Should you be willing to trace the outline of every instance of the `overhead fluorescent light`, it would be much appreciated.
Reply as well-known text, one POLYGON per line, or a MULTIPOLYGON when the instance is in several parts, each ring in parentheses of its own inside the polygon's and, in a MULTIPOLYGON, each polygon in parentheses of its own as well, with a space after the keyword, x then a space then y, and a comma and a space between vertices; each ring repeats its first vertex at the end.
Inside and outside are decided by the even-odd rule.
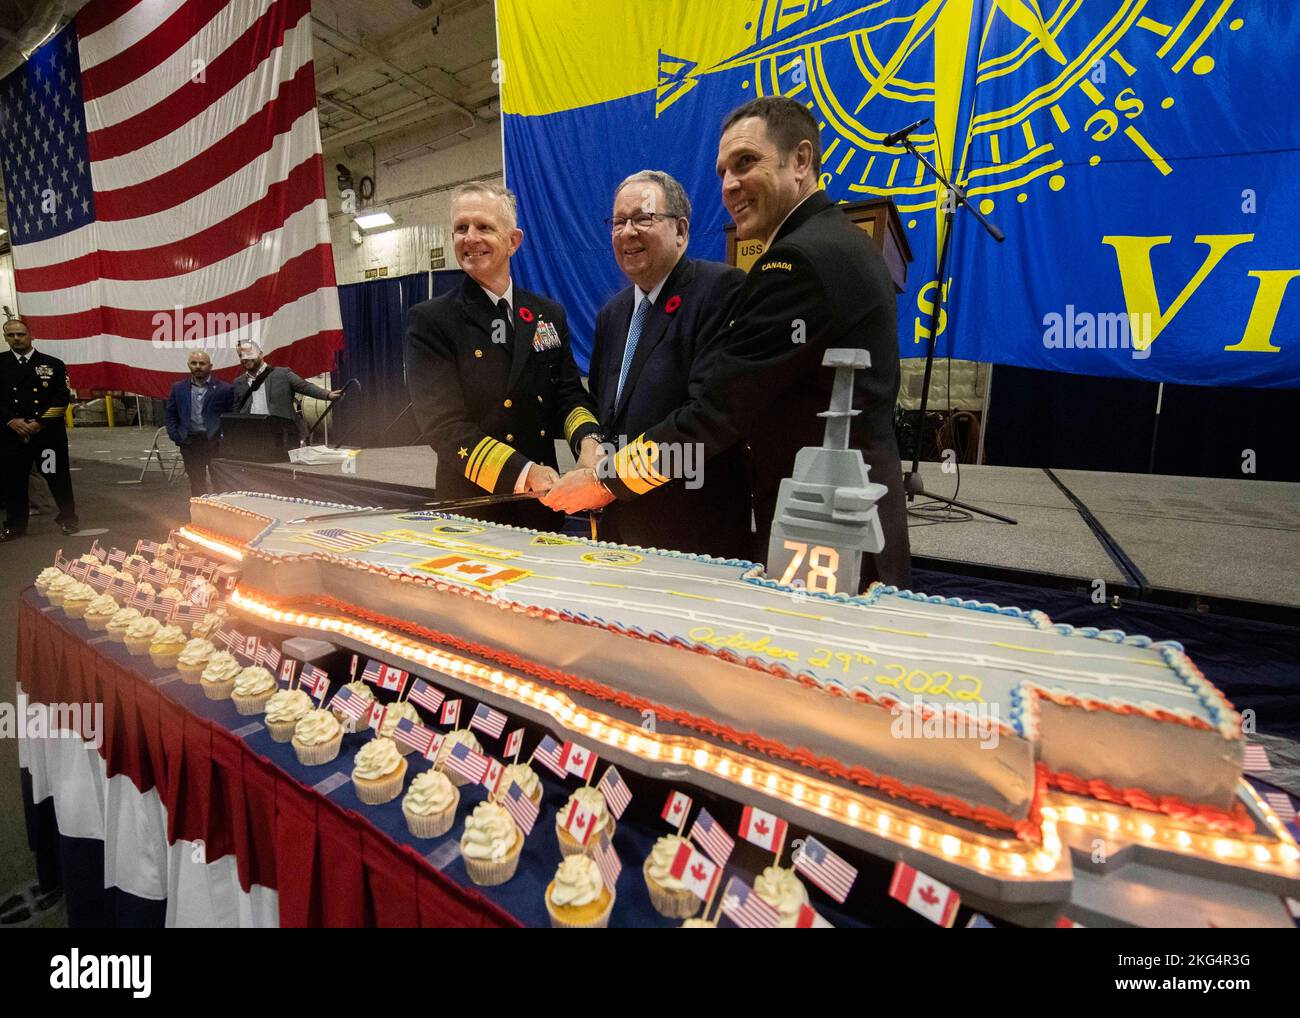
POLYGON ((387 226, 395 225, 395 221, 388 212, 380 212, 357 216, 354 221, 357 226, 364 230, 369 230, 387 226))

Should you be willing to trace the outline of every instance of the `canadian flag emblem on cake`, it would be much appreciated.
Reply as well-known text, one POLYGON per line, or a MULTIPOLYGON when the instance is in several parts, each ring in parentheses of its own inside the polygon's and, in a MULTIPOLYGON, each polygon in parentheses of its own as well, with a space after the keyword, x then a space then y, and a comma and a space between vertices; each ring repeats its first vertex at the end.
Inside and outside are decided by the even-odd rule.
POLYGON ((470 583, 485 590, 493 590, 531 575, 531 571, 510 567, 504 567, 479 561, 463 555, 445 555, 417 564, 414 569, 470 583))

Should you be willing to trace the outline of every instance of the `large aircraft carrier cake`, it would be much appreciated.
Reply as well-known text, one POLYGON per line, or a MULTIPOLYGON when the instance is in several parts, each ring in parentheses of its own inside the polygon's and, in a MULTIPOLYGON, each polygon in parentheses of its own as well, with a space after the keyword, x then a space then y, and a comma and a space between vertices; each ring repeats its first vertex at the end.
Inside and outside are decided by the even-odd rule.
POLYGON ((1015 830, 1030 820, 1046 785, 1230 828, 1246 823, 1233 803, 1243 755, 1239 716, 1176 644, 1055 624, 1042 613, 940 599, 877 585, 861 596, 823 595, 772 582, 754 563, 619 546, 434 513, 401 513, 295 523, 290 520, 349 508, 255 494, 230 494, 192 502, 193 533, 224 540, 243 550, 238 603, 292 612, 312 608, 425 636, 435 643, 508 663, 600 712, 638 723, 643 710, 714 745, 744 748, 840 786, 880 790, 996 829, 1015 830), (965 738, 924 737, 927 718, 948 732, 961 727, 965 738))
MULTIPOLYGON (((853 371, 864 366, 861 352, 831 351, 825 363, 838 371, 823 447, 803 449, 782 486, 765 566, 510 527, 436 509, 372 510, 247 492, 196 498, 178 539, 228 560, 238 578, 229 600, 234 609, 285 635, 314 636, 425 675, 653 779, 690 783, 788 817, 804 828, 886 858, 912 858, 987 900, 1029 909, 1076 898, 1077 868, 1098 865, 1097 852, 1250 888, 1261 899, 1300 891, 1300 848, 1243 775, 1243 719, 1176 643, 1058 624, 1039 611, 929 596, 876 583, 858 595, 859 554, 883 546, 875 505, 883 491, 847 439, 853 371)), ((1116 916, 1129 904, 1094 904, 1094 914, 1116 916)))

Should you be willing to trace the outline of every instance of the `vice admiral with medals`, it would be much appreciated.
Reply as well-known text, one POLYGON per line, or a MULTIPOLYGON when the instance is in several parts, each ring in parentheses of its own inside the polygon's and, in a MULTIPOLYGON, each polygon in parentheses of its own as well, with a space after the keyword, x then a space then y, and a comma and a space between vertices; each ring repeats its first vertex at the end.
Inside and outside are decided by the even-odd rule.
MULTIPOLYGON (((456 260, 468 276, 461 289, 413 306, 407 316, 405 343, 407 377, 413 408, 425 438, 437 453, 436 497, 439 501, 492 494, 546 493, 558 480, 554 440, 564 438, 584 466, 599 459, 601 439, 594 404, 584 388, 571 352, 564 308, 546 297, 513 286, 509 259, 522 243, 513 194, 498 185, 475 183, 457 188, 451 202, 456 260)), ((467 515, 520 526, 557 531, 563 518, 536 503, 524 502, 467 511, 467 515)))

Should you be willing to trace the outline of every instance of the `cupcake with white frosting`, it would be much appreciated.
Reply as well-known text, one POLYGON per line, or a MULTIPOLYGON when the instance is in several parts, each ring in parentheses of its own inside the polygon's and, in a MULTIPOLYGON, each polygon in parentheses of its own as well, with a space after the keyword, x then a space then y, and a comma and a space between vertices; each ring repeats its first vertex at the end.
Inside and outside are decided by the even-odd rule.
POLYGON ((69 574, 63 573, 51 580, 45 591, 45 596, 51 605, 62 606, 64 596, 78 584, 77 580, 69 574))
POLYGON ((605 886, 597 863, 588 856, 580 854, 566 856, 558 868, 554 878, 546 889, 545 902, 553 928, 607 928, 616 895, 605 886))
POLYGON ((240 715, 254 715, 262 713, 268 701, 277 690, 277 683, 274 675, 264 667, 254 665, 243 668, 236 678, 230 697, 240 715))
MULTIPOLYGON (((394 733, 398 724, 403 718, 408 719, 417 725, 422 722, 414 705, 407 701, 388 703, 378 733, 379 737, 386 738, 394 738, 394 733)), ((395 740, 399 752, 405 756, 414 751, 413 747, 399 740, 395 740)))
POLYGON ((599 830, 605 829, 612 840, 615 831, 615 821, 608 809, 603 795, 597 787, 583 786, 575 790, 566 803, 557 813, 556 822, 556 832, 561 854, 565 856, 590 852, 597 842, 599 830), (595 815, 593 832, 585 846, 579 843, 565 828, 571 812, 579 804, 595 815))
POLYGON ((54 566, 48 566, 41 570, 35 581, 35 588, 40 596, 46 596, 50 585, 59 577, 65 575, 61 570, 54 566))
POLYGON ((446 834, 452 827, 460 797, 460 793, 443 772, 430 768, 417 775, 403 799, 402 808, 410 833, 416 838, 435 838, 446 834))
POLYGON ((187 641, 176 660, 176 666, 182 677, 182 681, 191 684, 198 684, 202 674, 211 658, 216 652, 216 647, 211 641, 203 638, 192 638, 187 641))
POLYGON ((103 631, 119 609, 119 605, 111 595, 104 593, 96 596, 87 606, 83 619, 91 630, 98 631, 103 631))
MULTIPOLYGON (((476 752, 482 753, 482 745, 470 729, 456 729, 446 735, 435 759, 434 766, 441 769, 444 764, 449 753, 454 746, 462 743, 476 752)), ((466 778, 453 772, 447 776, 456 786, 463 786, 470 783, 466 778)))
POLYGON ((524 837, 505 808, 491 801, 483 801, 466 819, 460 846, 467 873, 474 883, 481 886, 496 886, 509 881, 516 872, 524 841, 524 837))
POLYGON ((179 625, 169 624, 160 628, 151 642, 149 649, 150 656, 158 668, 170 668, 175 666, 179 655, 185 647, 187 640, 186 635, 179 625))
POLYGON ((62 604, 65 615, 70 618, 79 619, 84 616, 90 604, 99 594, 88 584, 83 582, 79 582, 66 591, 63 597, 62 604))
POLYGON ((108 622, 106 630, 111 642, 124 643, 127 631, 132 624, 142 617, 141 612, 136 608, 129 606, 124 606, 117 611, 108 622))
POLYGON ((313 766, 329 763, 337 757, 343 737, 343 726, 330 710, 314 709, 305 714, 296 724, 291 742, 300 763, 307 766, 313 766))
POLYGON ((229 699, 233 692, 236 680, 243 668, 239 661, 229 651, 217 651, 210 658, 200 677, 200 685, 207 699, 219 701, 229 699))
POLYGON ((699 910, 701 901, 682 881, 672 875, 671 868, 681 846, 688 843, 684 838, 674 834, 659 837, 642 867, 652 905, 663 917, 684 919, 694 916, 699 910))
POLYGON ((408 767, 394 740, 390 738, 376 737, 364 745, 356 754, 352 775, 353 784, 359 799, 368 805, 377 805, 389 802, 401 794, 408 767))
POLYGON ((517 762, 504 766, 497 788, 497 797, 504 795, 510 788, 512 784, 518 784, 525 795, 529 797, 535 804, 540 805, 543 795, 544 789, 537 773, 526 763, 517 762))
POLYGON ((766 867, 754 882, 754 891, 759 897, 777 910, 780 915, 779 928, 795 928, 801 907, 809 903, 809 896, 806 888, 798 878, 793 869, 773 865, 766 867))
POLYGON ((313 709, 313 700, 303 689, 281 689, 272 694, 265 707, 265 720, 266 726, 273 740, 280 743, 288 742, 292 739, 297 722, 313 709))
MULTIPOLYGON (((375 698, 371 687, 366 683, 360 680, 355 680, 347 683, 341 688, 346 688, 368 708, 372 705, 375 698)), ((354 723, 342 712, 342 708, 333 706, 336 698, 331 700, 331 708, 340 721, 347 723, 349 731, 353 731, 354 723)))
POLYGON ((137 656, 147 653, 156 635, 162 627, 161 623, 153 617, 142 615, 128 626, 125 635, 125 644, 132 655, 137 656))
POLYGON ((61 606, 65 595, 80 583, 69 574, 63 573, 59 577, 53 578, 46 589, 45 596, 51 605, 61 606))
POLYGON ((191 626, 191 636, 207 639, 211 639, 227 619, 226 613, 221 608, 214 610, 208 610, 203 619, 191 626))

